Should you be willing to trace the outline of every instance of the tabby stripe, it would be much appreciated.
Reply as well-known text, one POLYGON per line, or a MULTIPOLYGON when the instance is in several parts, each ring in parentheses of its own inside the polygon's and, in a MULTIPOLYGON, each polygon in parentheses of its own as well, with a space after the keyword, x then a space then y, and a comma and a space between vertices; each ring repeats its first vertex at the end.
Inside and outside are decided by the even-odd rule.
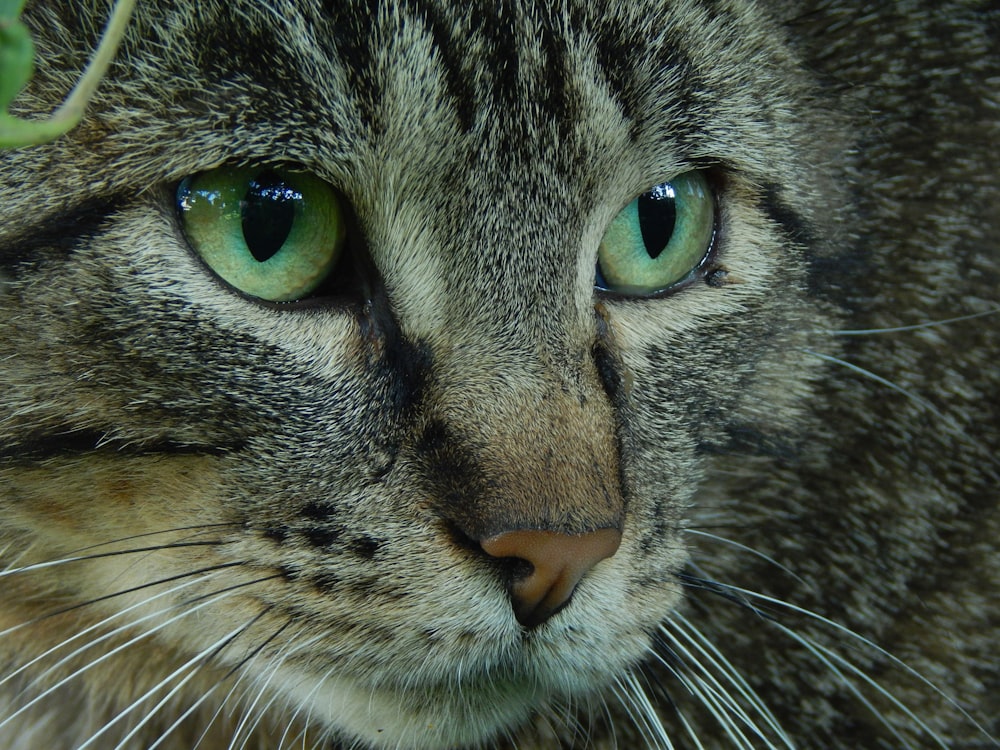
POLYGON ((562 138, 569 137, 573 129, 573 124, 579 117, 579 106, 572 96, 569 84, 571 79, 568 49, 565 38, 558 31, 554 18, 545 28, 541 41, 545 59, 543 89, 546 93, 545 104, 552 120, 558 123, 563 132, 562 138))
POLYGON ((0 269, 6 270, 11 277, 16 278, 19 266, 36 260, 41 256, 52 255, 53 251, 66 257, 87 240, 101 233, 109 217, 118 211, 126 203, 123 195, 110 198, 90 199, 79 204, 75 207, 53 216, 46 215, 37 222, 9 240, 0 250, 0 269))
POLYGON ((454 34, 456 28, 441 16, 440 8, 423 0, 410 0, 406 7, 420 20, 431 37, 433 45, 437 53, 436 57, 443 71, 447 96, 451 100, 463 131, 467 132, 471 131, 475 120, 475 111, 479 107, 473 83, 463 70, 462 61, 465 56, 454 34))
MULTIPOLYGON (((872 263, 872 254, 849 244, 848 249, 832 255, 811 254, 807 259, 808 267, 807 287, 810 295, 828 299, 840 308, 845 304, 845 295, 850 289, 858 287, 859 280, 871 278, 871 271, 864 269, 872 263)), ((859 294, 870 294, 878 292, 863 292, 859 290, 859 294)))
POLYGON ((666 131, 670 141, 682 153, 693 153, 698 150, 693 146, 697 135, 704 130, 705 106, 696 93, 705 89, 706 85, 689 56, 680 45, 670 42, 661 42, 659 48, 651 52, 635 50, 637 46, 648 42, 636 37, 636 31, 625 26, 621 20, 602 19, 602 25, 595 30, 596 62, 609 89, 625 120, 631 124, 630 135, 634 141, 640 140, 646 130, 663 138, 666 131), (655 55, 655 65, 649 70, 641 71, 623 61, 655 55), (662 88, 664 83, 670 84, 665 97, 658 102, 659 112, 649 99, 651 90, 662 88), (652 77, 656 84, 651 87, 646 77, 652 77), (669 129, 664 131, 665 123, 669 123, 669 129))
POLYGON ((779 227, 781 231, 790 241, 804 245, 813 245, 815 232, 808 220, 780 198, 780 186, 770 183, 763 186, 763 194, 759 202, 759 209, 779 227))
MULTIPOLYGON (((298 71, 282 63, 282 42, 272 29, 244 23, 228 4, 221 4, 221 11, 211 24, 193 40, 197 45, 203 68, 212 82, 250 79, 262 91, 298 91, 307 90, 307 83, 299 79, 298 71)), ((280 97, 256 97, 254 105, 258 117, 268 117, 267 105, 279 102, 280 97)), ((281 108, 276 106, 274 114, 281 108)))
POLYGON ((424 341, 413 341, 404 335, 383 287, 379 287, 366 308, 367 315, 361 319, 362 335, 369 340, 380 340, 373 350, 379 352, 367 362, 369 377, 376 382, 385 384, 382 393, 382 408, 390 410, 393 424, 402 425, 410 421, 426 398, 426 393, 433 377, 434 363, 431 347, 424 341))
POLYGON ((697 447, 702 454, 713 455, 748 455, 793 460, 800 454, 800 447, 786 439, 787 435, 764 431, 753 423, 743 422, 729 425, 724 428, 724 442, 718 442, 714 436, 712 442, 700 441, 697 447))
POLYGON ((320 9, 322 16, 320 23, 324 26, 317 34, 317 42, 324 45, 327 39, 332 42, 334 54, 341 63, 343 71, 352 88, 358 116, 367 127, 373 131, 380 129, 379 112, 383 86, 376 78, 377 63, 375 41, 373 37, 375 26, 369 20, 380 16, 380 0, 369 0, 357 3, 345 3, 340 0, 325 0, 320 9))
POLYGON ((641 105, 640 96, 641 87, 633 67, 624 63, 635 56, 635 46, 639 43, 622 24, 621 19, 608 19, 603 28, 595 30, 596 62, 609 88, 625 119, 634 124, 632 135, 634 140, 638 138, 637 126, 640 120, 641 105))
POLYGON ((759 207, 790 241, 810 248, 810 252, 806 258, 808 271, 807 287, 811 295, 825 297, 839 305, 843 303, 844 289, 857 283, 856 279, 865 277, 864 266, 870 259, 869 255, 850 246, 831 255, 820 255, 817 251, 816 231, 808 221, 779 197, 780 187, 766 183, 759 207))
POLYGON ((489 72, 493 77, 493 84, 489 89, 489 94, 502 111, 506 109, 515 109, 520 98, 521 56, 518 51, 519 33, 516 20, 508 4, 498 4, 491 13, 476 14, 475 19, 478 25, 476 31, 490 42, 488 55, 482 55, 481 72, 489 72))
POLYGON ((246 445, 241 442, 228 445, 204 445, 161 440, 139 444, 108 440, 105 433, 91 430, 65 430, 67 431, 32 435, 0 447, 0 459, 29 462, 99 453, 112 453, 123 456, 164 455, 222 455, 240 450, 246 445))

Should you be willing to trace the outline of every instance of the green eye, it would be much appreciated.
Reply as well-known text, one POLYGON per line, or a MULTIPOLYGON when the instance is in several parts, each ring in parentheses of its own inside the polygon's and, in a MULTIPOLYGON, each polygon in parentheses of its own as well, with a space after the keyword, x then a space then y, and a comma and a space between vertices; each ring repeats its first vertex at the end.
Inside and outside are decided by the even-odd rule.
POLYGON ((714 231, 714 201, 710 187, 701 172, 691 171, 659 185, 632 201, 611 221, 599 248, 596 286, 602 289, 631 295, 648 295, 667 288, 686 278, 702 263, 710 248, 714 231))
POLYGON ((248 295, 275 302, 293 301, 307 296, 321 284, 337 263, 345 239, 345 218, 341 200, 328 184, 310 174, 271 168, 242 168, 220 167, 183 180, 177 191, 177 203, 185 233, 191 246, 214 272, 227 283, 248 295))

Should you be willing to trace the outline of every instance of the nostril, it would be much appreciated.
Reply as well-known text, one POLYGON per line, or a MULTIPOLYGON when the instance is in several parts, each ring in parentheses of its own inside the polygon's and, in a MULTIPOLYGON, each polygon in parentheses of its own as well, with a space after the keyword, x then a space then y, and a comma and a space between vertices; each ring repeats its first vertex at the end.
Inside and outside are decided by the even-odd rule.
POLYGON ((509 588, 515 615, 519 622, 526 627, 534 627, 543 623, 567 605, 580 579, 595 565, 616 552, 621 540, 621 532, 617 529, 601 529, 581 534, 571 534, 542 530, 524 529, 497 534, 481 541, 480 546, 489 556, 513 561, 511 571, 516 571, 509 588))
POLYGON ((535 569, 533 564, 525 559, 517 557, 503 557, 496 560, 501 577, 505 581, 511 586, 517 581, 525 579, 532 575, 535 569))

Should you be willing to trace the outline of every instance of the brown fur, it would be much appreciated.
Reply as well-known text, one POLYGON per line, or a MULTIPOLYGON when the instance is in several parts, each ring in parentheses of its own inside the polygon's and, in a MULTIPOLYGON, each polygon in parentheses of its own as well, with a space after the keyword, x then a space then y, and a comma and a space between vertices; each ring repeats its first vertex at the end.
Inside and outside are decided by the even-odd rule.
MULTIPOLYGON (((1000 729, 998 461, 998 248, 1000 244, 1000 12, 992 2, 806 3, 700 2, 472 3, 248 2, 140 3, 123 47, 82 126, 51 145, 0 153, 0 686, 0 746, 20 750, 96 747, 240 747, 428 748, 685 747, 996 747, 1000 729), (249 299, 217 279, 188 245, 174 195, 180 180, 223 164, 284 165, 315 173, 342 194, 352 219, 347 280, 329 297, 279 306, 249 299), (697 168, 716 190, 715 245, 689 282, 650 298, 594 290, 598 246, 611 219, 640 192, 697 168), (520 569, 483 553, 476 540, 515 528, 570 534, 621 526, 621 547, 585 574, 568 606, 537 627, 520 626, 508 598, 520 569)), ((41 54, 37 78, 15 105, 22 116, 48 111, 75 79, 100 34, 104 5, 37 1, 26 12, 41 54)))

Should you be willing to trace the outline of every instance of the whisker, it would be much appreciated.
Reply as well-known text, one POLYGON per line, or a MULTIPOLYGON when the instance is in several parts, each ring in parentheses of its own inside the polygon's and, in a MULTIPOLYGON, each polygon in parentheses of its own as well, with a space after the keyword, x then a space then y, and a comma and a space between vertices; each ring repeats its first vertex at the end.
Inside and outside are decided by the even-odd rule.
MULTIPOLYGON (((208 572, 241 566, 247 564, 242 561, 207 566, 197 570, 171 576, 98 597, 59 609, 31 619, 0 632, 0 638, 19 629, 32 626, 47 619, 59 616, 75 610, 90 606, 100 602, 127 595, 148 588, 208 572)), ((130 607, 114 615, 117 616, 134 608, 130 607)), ((88 632, 93 626, 82 632, 88 632)), ((74 640, 80 633, 69 640, 74 640)), ((1 685, 4 680, 0 680, 1 685)))
MULTIPOLYGON (((239 688, 242 681, 247 677, 247 673, 242 673, 229 689, 224 697, 220 702, 214 713, 206 723, 204 728, 197 741, 193 745, 192 750, 197 750, 208 735, 209 732, 239 688)), ((221 678, 212 688, 213 691, 224 682, 221 678)))
MULTIPOLYGON (((158 747, 191 715, 207 700, 209 699, 215 690, 221 684, 221 680, 203 692, 201 696, 184 711, 178 717, 174 722, 170 724, 153 743, 146 748, 146 750, 154 750, 158 747)), ((211 726, 212 722, 209 723, 205 730, 205 734, 211 726)), ((197 750, 197 743, 192 750, 197 750)))
POLYGON ((692 673, 686 673, 662 660, 659 654, 653 652, 655 657, 671 671, 679 682, 684 686, 713 717, 726 734, 731 739, 735 746, 742 748, 748 747, 752 749, 752 745, 730 716, 725 705, 720 703, 718 697, 708 684, 697 675, 692 673))
POLYGON ((761 715, 785 745, 791 748, 795 745, 765 703, 735 667, 714 644, 680 613, 675 613, 677 624, 682 624, 687 627, 686 637, 693 638, 693 642, 699 652, 704 653, 709 660, 720 669, 746 699, 761 715))
POLYGON ((697 750, 705 750, 693 727, 688 720, 684 713, 679 708, 675 708, 675 714, 688 735, 694 743, 697 750))
POLYGON ((671 670, 675 676, 712 714, 727 733, 737 742, 734 732, 751 748, 749 741, 737 726, 734 717, 748 727, 761 739, 767 742, 766 738, 742 708, 732 698, 726 690, 692 655, 669 631, 662 628, 660 629, 682 653, 679 662, 687 668, 686 672, 680 671, 676 666, 667 664, 657 653, 656 658, 671 670), (692 667, 697 667, 702 674, 696 673, 692 667))
POLYGON ((788 575, 801 584, 807 585, 804 579, 803 579, 786 566, 778 562, 773 558, 753 548, 725 537, 701 530, 689 527, 686 527, 683 532, 690 534, 703 537, 744 551, 772 565, 788 575))
POLYGON ((293 745, 301 738, 302 747, 304 748, 308 734, 312 711, 312 698, 323 686, 331 675, 336 671, 336 667, 331 667, 318 679, 313 687, 299 703, 294 712, 289 719, 286 728, 286 733, 301 714, 303 706, 308 705, 309 706, 299 732, 292 740, 293 745))
POLYGON ((808 349, 803 349, 802 351, 825 361, 841 366, 889 388, 903 395, 935 415, 955 430, 960 431, 959 427, 952 418, 939 410, 934 405, 905 388, 867 369, 843 359, 808 349))
POLYGON ((222 593, 227 593, 250 586, 256 585, 260 583, 285 577, 280 573, 271 574, 254 580, 236 583, 213 592, 208 592, 184 601, 180 604, 186 605, 191 604, 222 593))
MULTIPOLYGON (((727 681, 775 734, 785 746, 791 748, 793 744, 765 703, 715 645, 707 639, 680 613, 674 613, 671 617, 672 633, 661 625, 661 631, 689 658, 684 660, 685 664, 697 667, 711 683, 732 702, 732 698, 729 692, 719 681, 718 674, 727 681), (693 655, 677 638, 681 637, 697 651, 693 655), (708 669, 701 660, 706 659, 713 669, 708 669)), ((766 739, 749 716, 734 700, 734 706, 742 720, 762 738, 766 739)))
POLYGON ((173 533, 196 531, 204 532, 215 529, 224 528, 239 528, 241 524, 233 522, 224 522, 211 524, 203 524, 175 527, 126 536, 102 542, 71 550, 69 554, 74 555, 112 545, 150 537, 173 533))
MULTIPOLYGON (((165 613, 185 606, 204 597, 227 592, 231 587, 227 587, 190 600, 177 603, 148 614, 114 629, 104 634, 75 650, 35 677, 32 684, 36 684, 48 675, 89 649, 145 621, 156 618, 165 613)), ((86 629, 83 633, 93 630, 131 610, 142 607, 161 597, 184 589, 192 585, 210 580, 213 576, 205 576, 175 587, 167 591, 150 597, 114 615, 110 616, 103 621, 86 629)), ((59 645, 59 646, 76 639, 76 635, 59 645)))
MULTIPOLYGON (((322 745, 326 744, 327 738, 324 732, 319 732, 317 737, 311 746, 309 750, 321 750, 322 745)), ((358 750, 362 750, 362 746, 359 740, 351 745, 358 750)), ((397 743, 397 750, 406 750, 406 749, 401 743, 397 743)), ((303 744, 305 741, 305 736, 303 739, 303 744)))
MULTIPOLYGON (((543 722, 552 736, 568 736, 570 746, 575 747, 586 743, 587 738, 591 736, 594 723, 594 712, 601 711, 608 720, 608 726, 611 730, 612 750, 616 750, 618 746, 606 699, 602 696, 587 696, 582 699, 586 701, 587 709, 581 712, 573 695, 548 698, 537 711, 539 720, 543 722), (582 723, 585 716, 588 722, 586 726, 582 723), (599 704, 600 708, 595 707, 595 700, 599 704)), ((508 746, 517 746, 512 730, 506 729, 502 733, 508 746)))
MULTIPOLYGON (((300 643, 283 649, 281 655, 276 660, 271 670, 273 676, 289 657, 309 647, 322 638, 321 634, 307 639, 300 643)), ((247 676, 244 672, 236 681, 220 704, 213 717, 209 720, 208 725, 191 750, 197 750, 206 737, 208 730, 223 710, 226 704, 230 700, 242 681, 247 676)), ((285 735, 295 718, 296 712, 286 726, 285 735)), ((312 692, 307 695, 307 699, 312 697, 312 692)), ((330 674, 334 670, 332 670, 326 674, 330 674)), ((268 676, 268 681, 272 678, 268 676)))
POLYGON ((271 696, 261 707, 257 707, 277 672, 277 668, 270 671, 266 679, 259 681, 259 689, 250 704, 245 707, 243 717, 233 733, 230 748, 234 747, 236 739, 243 735, 238 750, 245 750, 255 731, 271 708, 280 699, 277 694, 271 696))
MULTIPOLYGON (((831 659, 836 659, 842 666, 849 667, 857 674, 864 677, 872 686, 877 688, 883 695, 915 719, 916 717, 895 698, 843 658, 831 651, 820 646, 804 636, 778 623, 774 623, 776 627, 808 650, 825 666, 829 669, 856 698, 866 708, 881 722, 904 747, 912 750, 913 746, 906 740, 892 724, 871 702, 860 690, 856 685, 849 680, 831 659)), ((947 746, 931 731, 930 736, 940 745, 947 750, 947 746)), ((917 720, 918 724, 926 729, 926 725, 917 720)))
MULTIPOLYGON (((610 706, 603 694, 600 697, 600 710, 604 717, 604 721, 609 728, 611 732, 612 750, 619 750, 618 734, 616 730, 616 723, 610 706)), ((621 698, 617 695, 614 696, 621 704, 621 698)), ((583 739, 587 740, 587 735, 583 735, 583 739)), ((574 735, 574 740, 580 735, 574 735)), ((582 726, 577 721, 577 726, 582 726)))
MULTIPOLYGON (((301 738, 303 749, 305 745, 305 726, 299 730, 299 732, 291 739, 289 747, 296 744, 301 738)), ((284 746, 284 741, 288 732, 292 726, 291 720, 287 724, 278 747, 278 750, 283 750, 284 746)))
POLYGON ((175 549, 209 546, 221 546, 226 543, 221 540, 213 540, 209 541, 190 541, 171 543, 160 545, 85 555, 75 556, 33 564, 26 566, 0 571, 0 578, 26 573, 77 562, 101 559, 132 554, 137 554, 175 549))
POLYGON ((293 745, 299 744, 302 750, 307 750, 306 745, 306 737, 307 727, 303 727, 295 736, 292 740, 293 745))
POLYGON ((292 620, 290 617, 286 622, 271 635, 257 646, 229 671, 229 672, 223 679, 231 677, 234 673, 238 671, 261 652, 265 648, 285 631, 292 623, 292 620))
MULTIPOLYGON (((728 590, 736 593, 743 597, 761 600, 770 605, 790 611, 815 621, 867 647, 921 683, 953 708, 985 737, 995 744, 1000 744, 956 699, 946 693, 925 676, 878 644, 837 622, 805 608, 770 596, 735 586, 714 581, 705 581, 709 585, 700 587, 704 590, 719 595, 728 600, 732 600, 731 596, 724 594, 721 590, 728 590)), ((765 615, 766 620, 791 635, 799 635, 790 630, 775 617, 765 615)), ((844 660, 841 656, 831 652, 831 656, 844 660)), ((816 648, 826 648, 815 643, 816 648)), ((851 668, 857 669, 853 664, 851 668)), ((845 661, 845 666, 850 663, 845 661)), ((806 647, 806 643, 801 644, 806 647)))
POLYGON ((704 576, 693 576, 686 573, 678 574, 678 580, 685 589, 706 591, 746 610, 768 621, 775 618, 750 601, 746 596, 740 595, 738 590, 734 587, 722 584, 704 576))
MULTIPOLYGON (((141 633, 100 656, 57 682, 30 700, 0 722, 0 729, 63 686, 108 659, 140 641, 205 607, 226 599, 237 589, 280 577, 280 573, 229 587, 209 595, 213 597, 193 607, 189 607, 187 602, 174 605, 162 611, 186 607, 184 611, 149 630, 141 633)), ((76 651, 63 659, 34 680, 32 684, 36 684, 45 676, 78 654, 104 639, 104 637, 76 651)), ((161 612, 151 614, 133 623, 127 624, 113 632, 121 632, 148 618, 158 616, 161 612)))
MULTIPOLYGON (((678 718, 698 750, 704 750, 702 743, 681 708, 670 695, 665 686, 660 685, 659 689, 672 706, 674 715, 678 718)), ((655 649, 651 649, 651 656, 684 686, 684 680, 679 671, 681 661, 670 649, 669 645, 661 642, 660 646, 670 651, 677 664, 676 666, 665 659, 655 649)))
MULTIPOLYGON (((244 715, 233 733, 233 741, 229 744, 232 746, 237 738, 245 731, 246 735, 240 745, 241 750, 246 747, 246 743, 250 740, 252 734, 263 718, 267 710, 273 703, 275 698, 271 699, 257 714, 256 718, 251 721, 250 717, 256 709, 257 705, 283 661, 283 659, 272 665, 266 679, 256 678, 259 688, 254 698, 244 709, 244 715)), ((226 676, 228 678, 237 672, 264 649, 291 625, 293 619, 289 618, 286 622, 236 665, 226 676)))
POLYGON ((918 324, 885 328, 826 330, 821 333, 836 336, 859 336, 890 333, 898 333, 938 327, 960 322, 972 320, 994 315, 1000 312, 1000 307, 985 311, 936 321, 932 321, 918 324))
POLYGON ((786 608, 822 623, 863 644, 882 656, 933 691, 937 695, 958 711, 982 733, 993 742, 997 742, 974 717, 953 698, 938 687, 929 679, 884 648, 847 627, 830 619, 809 610, 784 601, 755 592, 736 588, 744 595, 764 600, 771 604, 786 608))
POLYGON ((238 636, 244 633, 268 611, 264 610, 241 626, 219 639, 216 643, 200 652, 172 672, 134 701, 83 743, 75 750, 84 750, 148 699, 158 692, 177 676, 188 670, 187 675, 176 685, 154 706, 146 714, 116 746, 114 750, 122 750, 130 739, 135 736, 184 685, 197 674, 200 667, 209 662, 238 636))
MULTIPOLYGON (((285 746, 285 742, 297 718, 300 709, 297 708, 288 719, 279 741, 277 750, 282 750, 285 746)), ((298 740, 298 735, 290 740, 293 745, 298 740)), ((313 696, 311 691, 308 696, 309 697, 313 696)))
POLYGON ((673 750, 673 745, 646 693, 638 682, 634 673, 630 672, 615 680, 616 696, 647 740, 656 743, 656 747, 673 750))
MULTIPOLYGON (((90 633, 99 629, 134 610, 144 607, 155 600, 175 593, 188 587, 209 581, 213 576, 204 575, 193 580, 187 581, 180 585, 151 596, 111 615, 62 641, 19 667, 0 679, 1 686, 49 656, 90 633)), ((77 605, 52 614, 48 614, 18 625, 0 633, 0 637, 21 628, 84 605, 77 605)), ((213 571, 211 567, 152 583, 146 585, 151 586, 173 580, 213 571)), ((117 629, 91 642, 85 647, 73 652, 69 658, 77 655, 87 648, 103 641, 121 631, 117 629)), ((174 608, 176 604, 139 619, 134 624, 159 615, 174 608)), ((231 567, 228 565, 212 567, 231 567)), ((51 669, 41 675, 47 674, 51 669)))

